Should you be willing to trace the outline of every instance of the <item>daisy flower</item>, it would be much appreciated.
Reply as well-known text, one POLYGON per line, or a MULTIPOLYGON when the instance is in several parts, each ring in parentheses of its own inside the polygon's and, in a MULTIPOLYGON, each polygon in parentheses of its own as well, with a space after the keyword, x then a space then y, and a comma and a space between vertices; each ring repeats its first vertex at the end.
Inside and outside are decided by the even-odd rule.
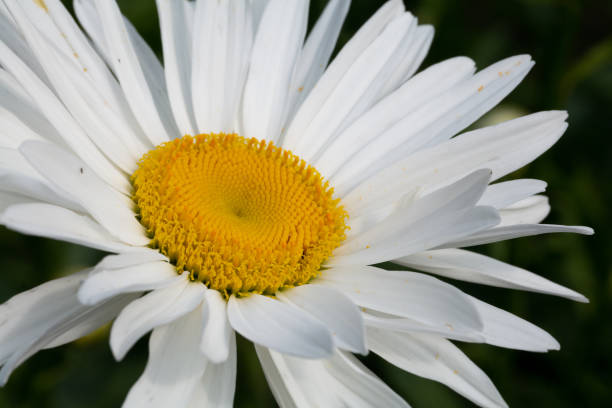
POLYGON ((431 275, 561 296, 583 302, 585 297, 525 270, 464 249, 496 241, 551 232, 593 233, 590 228, 540 224, 550 210, 543 181, 524 179, 495 182, 535 159, 558 140, 567 127, 565 111, 539 112, 501 124, 461 133, 517 86, 534 64, 528 55, 513 56, 477 72, 473 61, 463 56, 449 59, 416 73, 431 44, 433 27, 419 24, 399 0, 387 1, 330 61, 350 1, 331 0, 307 36, 308 0, 158 0, 164 66, 112 0, 74 0, 78 25, 58 0, 1 0, 0 5, 0 168, 0 223, 18 232, 76 243, 112 253, 90 269, 46 283, 11 298, 0 307, 0 384, 5 384, 13 370, 36 352, 73 341, 114 319, 109 342, 115 358, 120 361, 137 341, 150 332, 148 364, 124 401, 124 407, 232 406, 236 374, 236 333, 252 341, 273 394, 281 407, 404 407, 408 405, 353 355, 371 352, 409 372, 443 383, 482 407, 506 406, 490 379, 450 341, 486 343, 515 349, 543 352, 560 346, 549 334, 522 319, 472 297, 431 275), (389 261, 410 270, 386 271, 374 265, 389 261))

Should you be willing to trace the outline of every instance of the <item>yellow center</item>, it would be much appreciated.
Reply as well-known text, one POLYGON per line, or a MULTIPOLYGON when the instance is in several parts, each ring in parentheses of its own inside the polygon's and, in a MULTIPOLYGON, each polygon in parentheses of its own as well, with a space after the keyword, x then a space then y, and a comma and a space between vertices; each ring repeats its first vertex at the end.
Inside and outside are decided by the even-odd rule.
POLYGON ((280 288, 305 284, 318 274, 321 264, 345 238, 347 214, 333 195, 333 190, 317 171, 293 154, 264 141, 244 138, 235 134, 202 134, 195 137, 187 136, 162 144, 142 157, 132 179, 134 190, 133 196, 140 219, 152 240, 151 245, 170 258, 180 272, 187 270, 192 278, 226 294, 251 292, 273 294, 280 288))

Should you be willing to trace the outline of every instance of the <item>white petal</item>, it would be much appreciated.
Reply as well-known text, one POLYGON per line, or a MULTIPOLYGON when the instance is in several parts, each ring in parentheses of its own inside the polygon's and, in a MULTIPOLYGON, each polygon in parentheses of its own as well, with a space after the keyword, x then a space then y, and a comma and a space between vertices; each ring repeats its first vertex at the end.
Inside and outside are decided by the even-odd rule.
POLYGON ((327 360, 308 360, 287 356, 256 345, 256 350, 266 378, 278 404, 283 408, 293 407, 298 408, 323 407, 409 407, 404 401, 356 359, 347 354, 337 353, 327 360))
POLYGON ((501 221, 498 227, 509 226, 519 224, 537 224, 544 220, 551 210, 547 197, 538 195, 521 200, 499 211, 501 221))
POLYGON ((125 252, 141 250, 122 243, 113 237, 99 224, 88 216, 79 214, 70 210, 54 205, 39 203, 26 203, 12 205, 0 215, 0 222, 8 228, 25 234, 56 239, 111 252, 125 252))
POLYGON ((488 205, 499 209, 507 207, 521 200, 542 192, 546 189, 547 183, 543 181, 532 179, 517 179, 498 183, 488 186, 483 195, 478 203, 480 205, 488 205))
POLYGON ((416 28, 413 34, 410 38, 411 44, 405 53, 400 64, 389 77, 384 88, 380 92, 380 97, 387 95, 395 90, 413 75, 417 70, 425 58, 433 40, 434 32, 434 27, 427 25, 421 25, 416 28))
POLYGON ((242 111, 243 136, 254 139, 276 141, 281 131, 284 110, 288 97, 288 93, 292 75, 304 38, 306 29, 308 12, 308 1, 298 1, 271 0, 263 14, 254 42, 248 76, 244 91, 242 111))
POLYGON ((403 271, 388 271, 368 266, 336 268, 325 271, 313 283, 327 286, 342 292, 358 305, 371 309, 412 319, 418 322, 439 327, 447 325, 479 331, 482 327, 482 323, 474 305, 460 290, 446 283, 425 274, 403 271))
POLYGON ((138 37, 131 33, 115 1, 101 0, 96 0, 95 4, 101 21, 107 45, 111 64, 119 80, 129 104, 142 128, 153 144, 157 145, 175 137, 179 135, 165 91, 165 82, 162 75, 160 83, 152 83, 150 76, 145 74, 145 69, 151 69, 154 65, 150 63, 150 59, 142 61, 138 58, 146 56, 139 52, 138 37), (161 90, 162 95, 155 94, 161 90))
POLYGON ((65 343, 87 334, 112 319, 126 303, 130 301, 133 297, 120 297, 93 308, 81 305, 74 294, 82 279, 88 271, 84 271, 64 278, 51 281, 13 297, 7 302, 0 306, 0 365, 4 365, 0 373, 0 385, 4 385, 12 371, 28 358, 43 348, 51 348, 65 343))
POLYGON ((335 46, 343 23, 349 8, 350 0, 331 0, 327 4, 322 14, 309 34, 297 63, 291 84, 285 117, 291 120, 297 110, 324 72, 335 46))
POLYGON ((410 28, 416 24, 414 17, 407 13, 392 21, 382 32, 356 60, 337 83, 334 89, 321 105, 317 107, 317 112, 306 126, 302 126, 303 109, 308 109, 306 102, 300 110, 288 130, 282 148, 297 152, 302 159, 309 161, 318 156, 318 152, 326 146, 335 136, 376 102, 376 98, 389 75, 399 62, 395 57, 403 52, 410 45, 404 39, 409 36, 410 28))
MULTIPOLYGON (((131 154, 123 142, 123 138, 118 137, 117 131, 107 125, 113 123, 114 116, 110 114, 110 109, 106 109, 107 102, 105 98, 98 94, 96 89, 87 82, 86 73, 81 65, 77 66, 74 61, 75 57, 69 58, 59 51, 55 50, 49 42, 27 19, 20 6, 13 0, 9 0, 8 4, 20 26, 31 48, 35 52, 58 96, 77 122, 99 149, 119 167, 126 172, 134 172, 138 153, 131 154), (106 117, 103 113, 109 113, 106 117)), ((144 153, 144 149, 140 149, 140 154, 144 153)), ((102 61, 96 61, 91 64, 100 63, 102 61)))
POLYGON ((481 301, 475 298, 471 297, 470 298, 482 319, 483 324, 482 335, 484 336, 486 343, 500 347, 536 352, 545 352, 549 350, 558 350, 560 347, 558 342, 548 333, 536 326, 510 313, 481 301))
POLYGON ((35 169, 43 176, 47 178, 57 191, 79 203, 84 209, 113 235, 125 242, 134 245, 146 245, 149 241, 141 224, 138 222, 132 209, 133 205, 130 199, 119 193, 107 184, 83 161, 63 149, 48 143, 33 141, 26 141, 20 148, 21 152, 35 169))
POLYGON ((304 310, 325 324, 330 331, 337 346, 346 350, 362 354, 368 354, 365 344, 363 319, 358 308, 350 299, 340 292, 326 287, 314 285, 303 285, 298 287, 285 290, 277 293, 279 299, 296 306, 304 310))
POLYGON ((331 143, 314 163, 317 169, 323 174, 329 177, 333 175, 342 165, 347 160, 355 153, 408 114, 419 107, 428 100, 435 97, 449 88, 472 75, 475 69, 473 60, 465 57, 457 57, 435 64, 417 75, 390 95, 383 99, 339 134, 331 143))
POLYGON ((368 340, 371 350, 386 360, 402 369, 423 377, 443 383, 478 405, 484 407, 507 407, 507 405, 487 375, 456 347, 447 340, 430 335, 387 332, 374 329, 368 329, 368 340))
POLYGON ((104 258, 95 266, 95 270, 102 270, 117 269, 139 265, 139 264, 157 261, 164 261, 168 262, 168 258, 159 252, 159 251, 147 248, 144 248, 140 251, 136 252, 122 253, 118 255, 109 255, 104 258))
POLYGON ((231 340, 233 333, 227 315, 227 302, 219 292, 215 290, 207 290, 204 297, 204 301, 202 305, 203 327, 203 331, 200 344, 200 350, 212 364, 217 364, 225 362, 230 354, 231 340))
POLYGON ((574 300, 583 302, 587 301, 585 297, 575 292, 528 271, 483 255, 459 249, 443 249, 423 252, 398 259, 392 261, 410 268, 414 268, 451 278, 494 286, 531 291, 561 296, 574 300))
MULTIPOLYGON (((128 305, 120 314, 114 323, 111 331, 110 342, 111 348, 116 359, 121 360, 133 345, 145 334, 153 328, 169 323, 197 308, 201 302, 206 288, 199 282, 189 282, 187 273, 183 273, 184 279, 176 281, 164 288, 155 290, 128 305)), ((200 331, 195 336, 198 340, 200 331)))
POLYGON ((2 146, 12 148, 16 148, 24 141, 29 139, 42 140, 60 141, 61 139, 54 127, 47 120, 37 106, 35 100, 32 99, 16 80, 15 77, 3 69, 0 69, 0 114, 2 118, 3 127, 0 133, 2 137, 2 146))
POLYGON ((456 240, 497 225, 500 220, 497 210, 490 207, 474 207, 475 203, 480 197, 490 173, 485 170, 476 173, 455 184, 416 201, 411 205, 393 213, 383 221, 358 234, 337 249, 334 256, 325 263, 330 266, 345 265, 375 264, 436 247, 445 242, 456 240))
POLYGON ((177 275, 176 268, 168 262, 159 261, 157 262, 150 262, 118 269, 103 269, 98 266, 94 272, 83 282, 78 292, 78 297, 80 302, 86 305, 93 305, 99 302, 123 293, 138 292, 146 291, 161 288, 166 286, 174 280, 180 279, 184 279, 177 275))
POLYGON ((34 71, 36 75, 44 81, 46 80, 44 72, 36 58, 32 53, 23 37, 15 25, 15 21, 3 2, 0 2, 0 8, 5 12, 0 15, 0 41, 2 42, 18 56, 18 58, 25 62, 27 66, 34 71))
MULTIPOLYGON (((248 0, 201 0, 196 3, 194 26, 193 63, 191 75, 193 102, 198 131, 202 133, 219 132, 231 133, 237 130, 234 125, 249 65, 249 60, 253 38, 252 24, 248 0)), ((254 137, 249 133, 245 133, 245 137, 254 137)), ((255 66, 255 70, 263 68, 255 66)), ((270 53, 271 49, 265 51, 270 53)))
POLYGON ((66 144, 81 158, 102 178, 120 191, 129 191, 129 183, 126 177, 110 163, 92 142, 51 90, 20 60, 0 41, 0 63, 6 70, 12 74, 21 85, 38 103, 39 108, 50 123, 56 128, 66 144))
POLYGON ((210 407, 231 408, 233 404, 236 382, 237 360, 235 333, 232 331, 228 340, 229 346, 229 353, 227 358, 223 363, 219 364, 209 363, 206 367, 203 377, 196 385, 191 397, 191 401, 188 407, 191 408, 210 407))
POLYGON ((364 204, 384 198, 390 202, 398 201, 407 191, 418 189, 422 195, 453 182, 478 169, 487 168, 492 170, 492 181, 502 177, 532 161, 556 142, 568 126, 564 121, 568 117, 566 112, 549 111, 533 114, 497 125, 465 133, 435 147, 418 152, 361 182, 359 178, 351 180, 346 186, 333 185, 344 191, 351 185, 359 186, 343 196, 339 190, 335 190, 347 205, 361 200, 364 204))
POLYGON ((358 177, 367 177, 373 175, 392 164, 404 159, 417 150, 436 145, 448 139, 472 123, 502 100, 525 76, 533 64, 529 56, 518 56, 504 60, 485 69, 466 81, 460 83, 446 92, 429 101, 405 117, 373 142, 352 157, 346 166, 346 170, 340 170, 332 179, 334 186, 349 184, 354 187, 358 177), (497 75, 502 71, 502 76, 497 75))
POLYGON ((191 45, 189 29, 186 23, 186 18, 188 3, 182 0, 157 0, 156 3, 160 21, 164 56, 165 75, 171 106, 181 134, 195 135, 195 121, 193 110, 191 88, 191 45))
POLYGON ((228 317, 233 328, 242 335, 253 342, 279 351, 288 354, 309 358, 320 358, 330 356, 334 347, 331 334, 324 324, 307 313, 298 308, 262 295, 253 294, 244 298, 238 298, 234 295, 231 296, 228 305, 228 317))
POLYGON ((544 224, 520 224, 493 228, 476 233, 463 239, 450 242, 439 247, 441 248, 465 247, 479 245, 522 237, 553 233, 574 233, 586 235, 591 235, 594 233, 592 228, 581 226, 571 226, 544 224))
POLYGON ((155 408, 178 407, 187 407, 191 395, 207 366, 206 359, 199 353, 198 340, 201 329, 201 321, 200 310, 197 309, 171 323, 153 330, 149 343, 149 358, 145 371, 131 389, 123 404, 123 408, 137 408, 146 407, 155 408))
MULTIPOLYGON (((72 55, 62 55, 60 59, 72 67, 73 76, 70 80, 79 90, 87 102, 92 105, 92 109, 97 112, 105 126, 109 126, 110 132, 106 132, 106 137, 110 139, 116 137, 137 159, 145 153, 151 146, 134 118, 120 86, 103 59, 93 48, 88 40, 69 13, 59 0, 45 0, 49 15, 60 31, 58 35, 58 41, 65 42, 72 51, 72 55)), ((84 128, 92 132, 93 129, 84 128)))
POLYGON ((479 343, 484 343, 486 339, 477 331, 472 329, 461 327, 456 327, 449 324, 441 325, 437 325, 429 323, 427 324, 410 319, 376 311, 362 308, 363 314, 364 324, 369 327, 398 332, 409 333, 414 333, 433 334, 444 338, 468 342, 479 343))
POLYGON ((58 205, 68 209, 79 211, 83 211, 81 206, 58 194, 51 188, 47 180, 40 175, 26 160, 18 150, 5 148, 0 148, 0 190, 7 192, 13 192, 36 200, 58 205))
POLYGON ((354 63, 379 35, 387 25, 391 21, 403 13, 404 7, 402 0, 393 0, 387 2, 369 19, 340 51, 337 56, 332 62, 307 98, 304 102, 290 126, 293 136, 285 136, 287 145, 283 145, 284 149, 292 143, 296 143, 300 135, 299 131, 307 128, 310 123, 319 112, 321 107, 329 97, 354 63), (294 136, 297 140, 291 140, 294 136))

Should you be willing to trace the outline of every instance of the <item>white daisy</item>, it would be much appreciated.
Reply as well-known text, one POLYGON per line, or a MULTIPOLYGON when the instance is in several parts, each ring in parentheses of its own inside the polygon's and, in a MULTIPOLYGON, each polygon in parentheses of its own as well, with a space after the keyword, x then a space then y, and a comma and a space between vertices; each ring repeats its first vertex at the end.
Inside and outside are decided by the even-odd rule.
POLYGON ((24 233, 73 242, 113 253, 89 270, 46 283, 14 297, 0 307, 0 383, 5 384, 11 372, 35 352, 73 341, 115 318, 109 340, 115 357, 120 361, 138 339, 151 331, 149 363, 125 400, 124 407, 232 406, 236 373, 235 331, 253 342, 274 396, 282 407, 407 406, 405 402, 350 354, 373 352, 406 371, 442 382, 480 406, 506 406, 493 384, 449 339, 534 351, 557 349, 560 345, 546 332, 515 316, 476 299, 425 273, 383 270, 372 265, 386 261, 450 278, 551 294, 586 302, 583 296, 529 272, 461 248, 518 237, 553 232, 593 233, 589 228, 539 224, 550 210, 542 181, 522 179, 489 184, 534 160, 558 140, 566 128, 566 112, 541 112, 493 126, 457 135, 505 97, 534 66, 529 56, 513 56, 476 73, 473 61, 463 56, 444 61, 415 74, 431 43, 434 29, 419 24, 399 0, 386 2, 328 64, 349 5, 349 0, 331 0, 305 40, 308 9, 307 0, 157 0, 165 64, 164 68, 112 0, 76 0, 73 4, 83 32, 58 0, 4 0, 0 2, 1 224, 24 233))

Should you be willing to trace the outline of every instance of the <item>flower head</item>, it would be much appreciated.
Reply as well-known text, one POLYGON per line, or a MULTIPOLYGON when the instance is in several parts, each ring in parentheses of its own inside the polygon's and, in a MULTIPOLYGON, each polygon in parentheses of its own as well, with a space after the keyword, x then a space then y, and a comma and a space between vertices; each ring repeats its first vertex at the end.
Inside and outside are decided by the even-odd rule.
POLYGON ((593 233, 589 228, 540 224, 550 209, 542 181, 523 179, 492 183, 535 159, 558 140, 566 128, 566 112, 541 112, 482 129, 458 134, 502 100, 534 66, 529 55, 510 57, 476 73, 472 60, 457 56, 416 73, 431 43, 433 28, 419 24, 399 0, 387 1, 329 62, 350 1, 331 0, 306 38, 308 0, 266 0, 157 0, 164 56, 164 67, 111 0, 74 0, 75 10, 83 31, 58 0, 5 0, 0 5, 0 84, 3 127, 15 130, 1 142, 3 202, 0 223, 17 231, 81 244, 112 253, 94 267, 19 294, 0 307, 0 382, 4 385, 13 369, 39 350, 65 344, 114 319, 110 339, 113 355, 120 361, 139 338, 151 331, 149 362, 123 406, 232 406, 236 373, 236 332, 253 342, 272 391, 281 406, 407 406, 405 402, 350 354, 373 352, 404 370, 442 382, 481 406, 506 406, 490 379, 448 340, 475 342, 532 351, 558 349, 558 343, 544 331, 515 316, 476 299, 425 272, 467 281, 553 294, 584 302, 583 296, 522 269, 461 248, 523 236, 555 232, 593 233), (372 265, 390 261, 411 270, 389 271, 372 265))

